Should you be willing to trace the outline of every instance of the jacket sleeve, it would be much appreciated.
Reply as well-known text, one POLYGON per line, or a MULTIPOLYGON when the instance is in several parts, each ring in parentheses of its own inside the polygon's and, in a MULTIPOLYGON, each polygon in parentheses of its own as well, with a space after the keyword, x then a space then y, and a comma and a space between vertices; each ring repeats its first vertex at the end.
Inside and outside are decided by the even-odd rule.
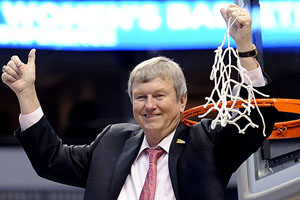
POLYGON ((85 187, 87 180, 91 160, 94 149, 100 139, 107 131, 109 127, 103 130, 92 144, 88 145, 66 145, 62 143, 49 123, 45 116, 43 116, 38 123, 22 132, 18 129, 15 133, 15 135, 23 147, 33 167, 39 176, 51 180, 61 183, 81 187, 85 187))
MULTIPOLYGON (((220 167, 228 172, 227 174, 231 174, 253 153, 257 151, 261 146, 266 138, 263 134, 263 122, 261 117, 257 110, 258 109, 252 109, 251 112, 250 117, 253 123, 257 124, 259 128, 248 127, 245 134, 239 134, 237 128, 233 125, 228 125, 224 128, 219 125, 215 130, 210 130, 210 131, 215 142, 215 155, 219 163, 220 167)), ((263 117, 265 124, 265 133, 268 137, 271 133, 277 117, 278 111, 273 107, 260 107, 259 109, 263 117)), ((270 80, 266 77, 268 83, 265 87, 255 88, 259 91, 265 94, 269 94, 271 97, 272 89, 270 80)), ((237 123, 241 127, 243 127, 249 122, 245 119, 241 118, 237 123)), ((256 94, 256 98, 262 98, 262 97, 256 94)))

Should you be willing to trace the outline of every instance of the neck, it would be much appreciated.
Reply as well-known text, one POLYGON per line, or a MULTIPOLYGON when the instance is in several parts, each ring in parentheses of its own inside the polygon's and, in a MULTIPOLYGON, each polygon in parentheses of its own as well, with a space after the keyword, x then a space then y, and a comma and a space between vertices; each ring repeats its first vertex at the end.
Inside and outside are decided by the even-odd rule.
POLYGON ((154 147, 158 145, 161 141, 170 135, 175 129, 175 127, 172 131, 167 134, 164 135, 160 137, 158 137, 158 134, 153 134, 155 133, 149 134, 145 133, 145 136, 148 143, 150 147, 154 147))
POLYGON ((154 147, 158 145, 165 137, 159 139, 151 138, 147 137, 147 135, 146 135, 146 139, 150 147, 154 147))
POLYGON ((172 121, 172 125, 171 123, 166 130, 162 131, 163 130, 152 130, 144 131, 147 141, 151 147, 154 147, 160 143, 163 139, 169 135, 175 130, 178 125, 180 121, 179 117, 181 115, 178 115, 178 117, 172 121))

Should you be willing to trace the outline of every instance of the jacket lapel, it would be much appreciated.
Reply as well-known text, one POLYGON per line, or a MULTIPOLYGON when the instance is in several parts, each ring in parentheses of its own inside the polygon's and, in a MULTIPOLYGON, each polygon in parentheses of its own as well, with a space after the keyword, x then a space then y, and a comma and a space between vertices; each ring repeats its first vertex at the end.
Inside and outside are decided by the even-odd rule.
POLYGON ((122 151, 118 161, 116 165, 114 175, 112 180, 111 199, 117 199, 120 192, 124 184, 127 177, 130 172, 131 166, 135 159, 137 155, 143 140, 144 135, 142 130, 137 133, 137 135, 127 140, 122 151))
POLYGON ((187 127, 182 124, 181 122, 177 129, 173 139, 170 147, 169 160, 169 169, 172 185, 176 199, 179 200, 178 180, 177 173, 177 163, 180 155, 185 145, 184 129, 187 127))

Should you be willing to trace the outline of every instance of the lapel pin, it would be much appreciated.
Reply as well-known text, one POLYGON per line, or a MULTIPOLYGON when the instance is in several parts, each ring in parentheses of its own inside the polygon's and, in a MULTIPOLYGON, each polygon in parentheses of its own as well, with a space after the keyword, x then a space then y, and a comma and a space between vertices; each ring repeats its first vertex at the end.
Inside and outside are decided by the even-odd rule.
POLYGON ((181 144, 185 144, 185 141, 180 139, 177 139, 176 143, 181 144))

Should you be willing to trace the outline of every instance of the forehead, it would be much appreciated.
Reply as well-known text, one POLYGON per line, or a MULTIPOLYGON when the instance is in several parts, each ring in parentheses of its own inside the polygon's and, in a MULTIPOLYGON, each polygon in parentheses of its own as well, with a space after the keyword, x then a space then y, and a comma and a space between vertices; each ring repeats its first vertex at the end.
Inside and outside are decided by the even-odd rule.
POLYGON ((133 85, 132 90, 133 94, 137 93, 138 92, 149 92, 166 91, 170 92, 173 91, 175 92, 174 83, 173 85, 173 80, 169 78, 165 78, 157 77, 157 78, 150 80, 146 82, 134 82, 133 85))

